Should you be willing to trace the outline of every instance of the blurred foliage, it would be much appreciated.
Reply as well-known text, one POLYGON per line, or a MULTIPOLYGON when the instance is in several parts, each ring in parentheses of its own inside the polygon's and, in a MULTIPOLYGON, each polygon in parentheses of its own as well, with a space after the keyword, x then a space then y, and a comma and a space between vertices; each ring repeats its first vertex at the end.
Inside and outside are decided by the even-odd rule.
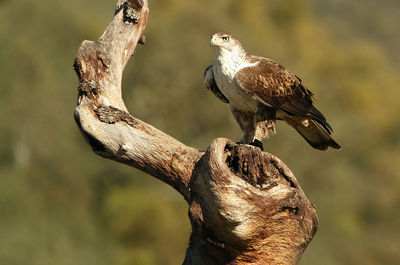
MULTIPOLYGON (((278 134, 264 143, 266 150, 279 156, 294 172, 308 196, 316 205, 320 220, 319 230, 300 264, 346 264, 351 265, 400 264, 400 198, 398 190, 400 183, 400 102, 400 65, 399 0, 374 1, 370 0, 255 0, 247 1, 231 0, 211 1, 150 0, 150 17, 146 30, 147 44, 137 48, 134 59, 128 65, 124 75, 124 97, 131 113, 168 133, 187 144, 204 150, 215 137, 240 138, 240 132, 227 106, 221 103, 203 87, 203 69, 212 63, 213 53, 209 46, 209 36, 216 31, 232 31, 251 53, 275 59, 300 76, 314 93, 318 107, 335 129, 334 137, 343 147, 342 151, 320 152, 312 149, 295 131, 284 124, 278 125, 278 134)), ((98 38, 112 18, 115 1, 56 1, 1 0, 0 5, 0 140, 0 265, 86 264, 144 264, 181 264, 190 233, 186 204, 171 188, 138 171, 94 155, 82 138, 72 118, 77 92, 77 79, 72 69, 73 59, 82 40, 98 38)))

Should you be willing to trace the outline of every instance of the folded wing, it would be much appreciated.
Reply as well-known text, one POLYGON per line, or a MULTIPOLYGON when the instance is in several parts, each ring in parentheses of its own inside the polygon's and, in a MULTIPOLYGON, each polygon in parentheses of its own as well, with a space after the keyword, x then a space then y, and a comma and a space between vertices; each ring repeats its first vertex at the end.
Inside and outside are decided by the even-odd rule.
POLYGON ((206 88, 213 92, 215 96, 223 102, 225 103, 229 103, 229 101, 222 93, 219 89, 214 78, 213 67, 211 64, 209 67, 207 67, 204 73, 204 80, 206 88))
POLYGON ((342 148, 330 137, 332 129, 321 112, 316 109, 313 105, 312 94, 302 83, 300 78, 286 70, 285 68, 273 61, 262 57, 249 56, 248 61, 252 63, 257 63, 256 65, 244 68, 239 71, 236 76, 237 83, 246 91, 262 103, 277 110, 280 114, 281 118, 297 130, 313 147, 321 150, 325 150, 330 146, 336 149, 342 148))

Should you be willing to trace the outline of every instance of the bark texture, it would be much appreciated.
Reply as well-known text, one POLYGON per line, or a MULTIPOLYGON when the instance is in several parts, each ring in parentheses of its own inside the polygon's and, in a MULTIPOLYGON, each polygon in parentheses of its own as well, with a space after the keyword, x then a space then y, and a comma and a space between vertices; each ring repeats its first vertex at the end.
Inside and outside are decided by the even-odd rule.
POLYGON ((79 49, 74 63, 74 67, 79 79, 78 94, 78 103, 74 114, 75 120, 84 137, 97 155, 141 169, 175 188, 189 204, 189 216, 192 226, 192 233, 184 264, 296 264, 315 233, 318 225, 317 215, 313 205, 306 197, 290 170, 277 158, 254 147, 246 145, 237 145, 227 139, 220 138, 213 141, 207 151, 203 152, 188 146, 148 124, 130 115, 122 99, 121 84, 123 69, 134 52, 137 43, 145 43, 144 31, 149 13, 147 0, 118 0, 114 18, 98 41, 84 41, 79 49))

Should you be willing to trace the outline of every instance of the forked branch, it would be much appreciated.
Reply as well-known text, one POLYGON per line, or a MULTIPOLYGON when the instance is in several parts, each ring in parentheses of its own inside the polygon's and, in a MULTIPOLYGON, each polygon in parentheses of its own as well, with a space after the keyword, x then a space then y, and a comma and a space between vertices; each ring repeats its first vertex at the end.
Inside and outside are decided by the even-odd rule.
POLYGON ((193 231, 184 264, 295 264, 311 240, 316 230, 318 222, 315 210, 301 189, 291 171, 276 157, 251 146, 236 145, 227 139, 215 139, 205 153, 188 146, 148 124, 130 115, 122 99, 121 84, 123 69, 134 52, 137 43, 145 43, 144 30, 149 12, 147 0, 118 0, 114 18, 98 41, 84 41, 78 51, 74 66, 79 79, 78 96, 78 105, 75 110, 75 120, 83 135, 96 154, 140 169, 159 179, 175 188, 189 204, 189 214, 193 231))

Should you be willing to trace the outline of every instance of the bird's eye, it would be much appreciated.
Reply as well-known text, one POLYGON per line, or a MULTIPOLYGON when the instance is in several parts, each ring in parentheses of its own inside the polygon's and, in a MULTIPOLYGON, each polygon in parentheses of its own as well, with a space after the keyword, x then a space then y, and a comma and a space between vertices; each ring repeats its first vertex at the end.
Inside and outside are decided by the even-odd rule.
POLYGON ((229 40, 229 36, 223 36, 222 39, 224 41, 228 41, 229 40))

